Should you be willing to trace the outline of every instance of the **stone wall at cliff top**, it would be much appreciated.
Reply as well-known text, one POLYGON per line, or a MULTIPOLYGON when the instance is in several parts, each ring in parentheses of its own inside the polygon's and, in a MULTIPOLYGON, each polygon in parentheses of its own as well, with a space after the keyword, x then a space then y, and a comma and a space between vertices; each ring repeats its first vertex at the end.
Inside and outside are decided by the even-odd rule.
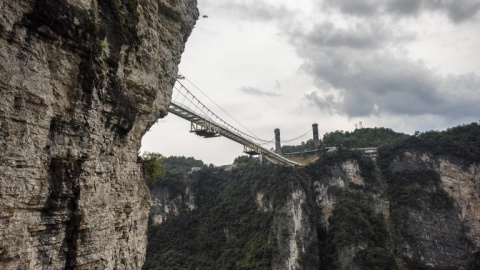
POLYGON ((150 196, 142 177, 137 158, 142 136, 157 119, 165 116, 184 45, 198 16, 195 0, 170 1, 166 0, 32 0, 16 1, 0 0, 0 269, 140 269, 145 258, 146 234, 150 196))

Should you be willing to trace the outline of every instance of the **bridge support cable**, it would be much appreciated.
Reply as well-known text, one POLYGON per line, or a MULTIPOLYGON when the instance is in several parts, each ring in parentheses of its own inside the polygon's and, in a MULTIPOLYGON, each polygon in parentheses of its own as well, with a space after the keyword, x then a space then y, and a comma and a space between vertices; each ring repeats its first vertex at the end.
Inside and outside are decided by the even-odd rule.
POLYGON ((218 124, 235 133, 241 134, 244 137, 248 138, 253 141, 257 142, 257 144, 268 144, 272 142, 270 141, 263 140, 252 136, 234 127, 225 121, 210 110, 202 103, 187 89, 180 83, 179 84, 174 86, 174 90, 178 93, 174 96, 176 97, 171 102, 182 107, 182 108, 186 108, 200 116, 204 117, 209 120, 218 124), (187 100, 187 102, 184 101, 187 100))
POLYGON ((287 166, 296 166, 301 164, 291 161, 280 155, 265 148, 254 142, 243 134, 232 130, 232 126, 226 126, 221 123, 214 122, 212 118, 205 115, 201 115, 187 107, 188 106, 178 104, 172 101, 169 106, 169 112, 191 122, 191 126, 192 132, 204 137, 215 137, 221 135, 240 144, 244 145, 245 149, 253 153, 257 153, 279 162, 287 166))
MULTIPOLYGON (((182 79, 184 79, 192 86, 196 89, 202 94, 216 106, 234 121, 239 125, 242 127, 252 135, 254 136, 258 136, 251 131, 238 121, 226 111, 219 105, 214 101, 204 92, 192 82, 187 78, 185 76, 178 74, 180 75, 182 79)), ((181 82, 177 80, 178 83, 184 87, 182 83, 181 82)))
MULTIPOLYGON (((275 138, 268 141, 259 138, 251 131, 242 124, 236 119, 227 112, 218 104, 214 101, 204 92, 199 88, 185 76, 179 74, 180 78, 174 86, 176 94, 174 99, 172 94, 172 102, 184 105, 184 100, 181 102, 179 102, 178 95, 182 96, 186 98, 192 102, 196 101, 197 105, 193 109, 196 113, 198 108, 201 110, 203 115, 208 115, 212 118, 218 123, 220 121, 224 126, 228 127, 237 132, 238 132, 262 145, 270 144, 275 148, 275 138), (212 112, 194 96, 180 80, 186 80, 191 86, 197 90, 211 102, 216 106, 234 121, 251 134, 248 134, 235 128, 212 112)), ((292 139, 285 140, 281 141, 281 144, 291 143, 300 139, 306 136, 311 130, 309 129, 304 133, 292 139)), ((193 107, 188 106, 187 107, 191 109, 193 107)))

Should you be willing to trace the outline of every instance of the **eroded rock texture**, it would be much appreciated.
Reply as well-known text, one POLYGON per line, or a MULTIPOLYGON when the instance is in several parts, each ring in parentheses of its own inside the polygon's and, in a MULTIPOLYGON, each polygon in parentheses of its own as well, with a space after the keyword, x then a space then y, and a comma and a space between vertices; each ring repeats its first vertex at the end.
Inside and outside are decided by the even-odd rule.
MULTIPOLYGON (((393 207, 392 213, 397 219, 392 221, 397 223, 397 228, 403 228, 402 237, 398 237, 400 244, 397 250, 409 258, 419 257, 430 265, 441 267, 451 267, 455 269, 465 269, 465 262, 474 260, 474 252, 478 252, 480 245, 479 233, 480 223, 480 201, 478 189, 480 182, 479 165, 474 163, 467 166, 463 165, 461 160, 453 157, 435 156, 429 153, 410 151, 395 159, 392 168, 396 175, 406 174, 413 175, 422 172, 423 184, 415 183, 406 188, 415 188, 415 197, 407 199, 411 202, 415 198, 415 203, 410 203, 408 214, 404 207, 393 207), (440 193, 449 194, 446 198, 437 197, 440 193)), ((394 204, 406 204, 399 201, 407 201, 402 198, 394 204)), ((466 269, 478 269, 474 265, 466 269)))
POLYGON ((0 0, 0 31, 0 269, 140 269, 145 257, 146 235, 150 196, 142 177, 137 158, 142 136, 158 118, 165 116, 182 51, 198 15, 195 0, 170 1, 166 0, 32 0, 16 1, 0 0))
POLYGON ((253 164, 227 171, 220 168, 207 168, 181 177, 159 180, 152 189, 152 199, 155 203, 151 210, 152 221, 145 269, 223 269, 331 269, 354 270, 389 269, 443 269, 480 270, 480 248, 479 239, 480 201, 479 196, 480 168, 477 162, 466 163, 461 159, 411 148, 395 151, 381 150, 378 156, 367 156, 355 151, 338 151, 323 156, 309 166, 293 168, 253 164))

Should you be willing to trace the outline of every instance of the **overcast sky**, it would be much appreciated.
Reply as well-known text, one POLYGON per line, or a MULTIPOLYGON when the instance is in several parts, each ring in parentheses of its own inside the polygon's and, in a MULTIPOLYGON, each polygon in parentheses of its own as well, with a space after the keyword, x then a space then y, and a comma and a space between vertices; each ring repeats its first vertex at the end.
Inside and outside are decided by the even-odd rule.
MULTIPOLYGON (((362 122, 363 127, 387 127, 399 132, 412 134, 416 131, 437 130, 478 121, 480 117, 480 0, 274 0, 197 0, 201 16, 187 43, 180 67, 180 72, 232 116, 234 121, 193 87, 189 87, 209 108, 231 124, 242 129, 237 120, 257 137, 267 140, 273 139, 275 127, 280 129, 282 140, 294 138, 310 130, 312 123, 318 123, 320 136, 327 132, 338 130, 353 131, 356 123, 362 122)), ((170 113, 166 118, 160 120, 142 140, 142 150, 158 152, 164 155, 191 156, 216 165, 229 164, 242 153, 243 147, 224 138, 203 139, 189 132, 190 123, 170 113)), ((298 144, 313 137, 311 132, 291 144, 298 144)))

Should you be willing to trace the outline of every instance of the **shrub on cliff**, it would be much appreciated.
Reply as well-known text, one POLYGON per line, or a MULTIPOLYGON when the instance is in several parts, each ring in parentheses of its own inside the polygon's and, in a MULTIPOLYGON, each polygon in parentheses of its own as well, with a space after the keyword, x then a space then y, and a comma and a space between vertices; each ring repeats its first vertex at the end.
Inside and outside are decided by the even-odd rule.
POLYGON ((141 158, 142 158, 142 166, 144 178, 146 182, 149 186, 152 186, 159 177, 161 179, 165 177, 165 171, 163 167, 163 161, 164 157, 159 153, 149 152, 144 152, 141 158))

